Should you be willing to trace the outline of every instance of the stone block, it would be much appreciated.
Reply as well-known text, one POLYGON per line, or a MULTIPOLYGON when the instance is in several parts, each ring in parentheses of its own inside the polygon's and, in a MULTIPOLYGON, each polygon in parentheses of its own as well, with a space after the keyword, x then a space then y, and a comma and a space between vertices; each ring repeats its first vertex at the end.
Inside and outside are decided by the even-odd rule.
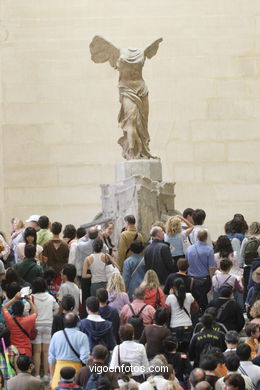
POLYGON ((144 160, 128 160, 123 162, 116 165, 116 174, 115 174, 117 182, 124 180, 133 176, 137 176, 146 177, 153 181, 162 181, 162 170, 161 161, 158 159, 151 159, 147 160, 143 159, 144 160))
POLYGON ((198 162, 199 160, 202 164, 202 162, 217 161, 225 161, 226 159, 226 155, 225 144, 222 142, 216 143, 218 142, 205 142, 203 143, 195 143, 193 144, 194 154, 194 160, 198 162))
POLYGON ((227 156, 228 161, 249 162, 253 163, 257 162, 260 163, 259 146, 259 142, 251 141, 245 141, 243 142, 235 142, 231 143, 228 145, 227 156))

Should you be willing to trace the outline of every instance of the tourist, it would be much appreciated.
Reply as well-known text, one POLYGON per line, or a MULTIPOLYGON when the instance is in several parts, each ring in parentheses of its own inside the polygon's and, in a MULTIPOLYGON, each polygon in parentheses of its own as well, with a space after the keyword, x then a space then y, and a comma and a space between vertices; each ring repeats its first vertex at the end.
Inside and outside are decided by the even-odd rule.
POLYGON ((94 346, 100 344, 105 345, 110 352, 114 347, 116 343, 113 332, 112 323, 106 320, 100 316, 99 311, 99 302, 97 297, 91 296, 86 300, 87 311, 88 315, 87 318, 81 320, 78 324, 78 328, 88 336, 89 342, 90 352, 92 352, 94 346))
POLYGON ((76 229, 74 225, 72 224, 68 224, 64 227, 63 234, 63 240, 68 244, 69 248, 70 249, 71 249, 71 245, 76 242, 77 242, 76 235, 76 229))
POLYGON ((113 255, 113 253, 115 250, 115 245, 112 241, 112 238, 114 230, 114 225, 112 222, 108 222, 106 223, 105 224, 102 233, 102 237, 108 249, 110 255, 113 255))
POLYGON ((191 390, 194 390, 196 387, 200 382, 204 382, 205 380, 206 375, 204 371, 200 368, 194 368, 191 372, 189 377, 189 381, 191 390))
POLYGON ((39 221, 38 219, 38 224, 40 228, 41 229, 37 231, 37 244, 41 245, 43 247, 45 243, 52 239, 52 234, 50 230, 49 231, 50 223, 49 218, 46 216, 40 216, 39 221))
POLYGON ((109 280, 107 286, 108 296, 109 306, 110 306, 120 312, 123 306, 129 302, 128 294, 125 291, 125 284, 121 274, 117 273, 114 273, 109 280))
POLYGON ((218 238, 215 245, 215 255, 214 253, 216 265, 219 270, 220 266, 220 260, 228 258, 232 263, 231 270, 231 274, 237 277, 241 278, 242 274, 240 267, 240 264, 238 260, 239 258, 239 254, 235 251, 234 251, 230 240, 226 235, 222 235, 218 237, 218 238))
POLYGON ((165 379, 163 375, 165 372, 165 366, 163 362, 159 359, 158 358, 154 358, 150 363, 149 368, 149 370, 151 374, 147 379, 146 381, 142 383, 139 387, 140 390, 151 390, 155 389, 162 390, 164 389, 164 386, 166 386, 168 382, 167 379, 165 379))
POLYGON ((72 243, 70 243, 69 259, 67 263, 72 264, 76 267, 77 271, 77 278, 79 282, 81 284, 83 260, 88 256, 83 257, 82 262, 77 261, 82 257, 79 254, 78 246, 80 239, 82 239, 86 234, 86 229, 81 227, 76 230, 76 239, 74 239, 72 243))
POLYGON ((59 291, 60 287, 56 282, 57 277, 57 273, 55 271, 52 267, 48 267, 44 272, 43 277, 45 280, 47 284, 47 289, 50 294, 56 299, 57 299, 57 295, 59 291))
POLYGON ((215 384, 219 378, 219 377, 215 375, 214 371, 216 370, 217 366, 217 360, 215 356, 211 353, 207 354, 203 354, 200 359, 200 369, 201 367, 204 371, 206 375, 205 380, 206 381, 211 385, 214 390, 215 388, 215 384))
POLYGON ((32 331, 35 327, 35 323, 37 316, 36 308, 31 299, 29 295, 24 298, 29 302, 31 310, 31 314, 27 316, 23 317, 24 311, 24 305, 21 300, 21 295, 19 291, 13 298, 2 307, 4 320, 10 332, 11 336, 11 342, 18 350, 20 354, 25 354, 32 357, 32 351, 30 335, 32 331), (12 306, 13 316, 8 312, 9 306, 12 306))
POLYGON ((250 317, 252 318, 251 323, 258 324, 260 327, 260 300, 257 300, 253 305, 250 311, 250 317))
MULTIPOLYGON (((212 306, 211 306, 207 308, 204 313, 210 314, 212 316, 213 320, 212 329, 218 332, 222 332, 222 333, 226 334, 228 331, 224 324, 221 323, 216 320, 217 314, 217 308, 212 306)), ((194 332, 193 334, 195 334, 201 331, 201 330, 205 330, 202 323, 201 322, 199 318, 199 322, 195 325, 194 332)))
POLYGON ((103 319, 104 319, 111 322, 115 340, 116 340, 117 343, 119 340, 118 332, 119 330, 119 314, 117 309, 108 305, 108 293, 106 289, 102 288, 101 288, 97 290, 97 296, 99 303, 99 313, 103 319))
POLYGON ((203 226, 206 218, 206 214, 204 210, 200 209, 196 209, 192 214, 192 218, 194 223, 194 227, 189 237, 190 237, 190 241, 193 245, 194 244, 198 241, 198 233, 202 230, 206 231, 207 233, 206 244, 211 247, 212 247, 212 241, 209 233, 207 229, 203 226))
POLYGON ((31 357, 23 354, 18 357, 17 361, 17 365, 19 372, 17 375, 12 378, 8 380, 7 385, 8 390, 44 390, 45 387, 43 382, 39 379, 32 376, 32 373, 34 369, 34 365, 31 357))
POLYGON ((140 286, 144 289, 145 293, 145 295, 144 302, 152 306, 156 309, 159 307, 164 307, 166 308, 165 300, 165 296, 161 288, 160 287, 159 280, 155 271, 153 270, 149 270, 144 274, 144 279, 140 286))
POLYGON ((64 318, 67 313, 74 312, 75 304, 75 298, 71 295, 64 295, 61 301, 61 313, 59 314, 54 315, 52 324, 52 328, 51 335, 52 335, 58 331, 64 329, 64 318))
POLYGON ((169 294, 170 290, 173 286, 173 283, 175 279, 180 278, 183 280, 185 286, 186 292, 190 292, 191 294, 193 287, 194 279, 188 275, 187 274, 189 266, 188 260, 184 258, 180 258, 177 262, 177 264, 178 272, 170 274, 167 278, 165 283, 164 290, 164 294, 167 295, 169 294))
POLYGON ((52 378, 51 385, 51 389, 55 389, 60 379, 60 372, 61 368, 68 366, 75 368, 76 372, 82 367, 82 364, 86 364, 89 354, 89 346, 88 337, 77 328, 78 317, 73 313, 67 313, 64 318, 64 329, 57 332, 52 336, 49 348, 49 355, 48 359, 50 367, 50 374, 52 378))
POLYGON ((260 381, 260 367, 254 364, 253 363, 250 359, 251 354, 251 350, 250 346, 244 343, 242 343, 238 345, 237 350, 236 352, 240 360, 240 364, 238 370, 240 374, 250 377, 254 386, 257 387, 260 381))
POLYGON ((259 324, 252 323, 248 323, 245 328, 245 330, 247 337, 245 341, 245 344, 247 344, 250 346, 251 350, 251 354, 250 356, 252 361, 255 357, 256 357, 259 345, 259 340, 258 342, 260 335, 259 324))
POLYGON ((43 272, 41 267, 37 264, 37 262, 35 258, 36 252, 36 246, 32 244, 26 244, 24 250, 25 257, 23 261, 15 265, 14 268, 22 279, 27 282, 31 284, 36 277, 43 276, 43 272))
POLYGON ((60 373, 60 381, 58 382, 58 386, 53 390, 61 390, 65 389, 72 388, 76 390, 83 390, 83 388, 81 386, 77 386, 77 385, 74 380, 75 379, 76 371, 73 367, 68 366, 66 367, 61 368, 60 373))
POLYGON ((237 347, 239 342, 239 336, 238 332, 231 330, 225 334, 225 341, 227 348, 224 353, 225 357, 229 352, 236 352, 237 347))
POLYGON ((28 226, 33 228, 37 231, 41 230, 40 229, 40 227, 38 223, 40 216, 41 215, 31 215, 26 221, 28 224, 28 226))
POLYGON ((16 250, 16 248, 18 244, 23 242, 24 240, 24 225, 23 221, 17 218, 15 218, 13 222, 13 228, 14 230, 11 235, 10 244, 10 253, 8 260, 10 259, 10 255, 12 256, 11 263, 9 260, 8 262, 9 264, 7 265, 12 266, 17 262, 18 258, 16 250))
MULTIPOLYGON (((194 211, 195 210, 191 208, 187 208, 183 211, 182 215, 185 220, 187 220, 190 224, 194 225, 194 221, 193 220, 192 215, 194 211)), ((187 226, 186 223, 182 221, 181 223, 182 229, 182 230, 186 230, 188 228, 188 224, 187 226)))
POLYGON ((245 390, 245 382, 243 378, 240 374, 231 374, 229 375, 228 375, 224 378, 225 388, 227 390, 245 390))
POLYGON ((123 270, 122 274, 126 287, 128 294, 129 299, 132 300, 133 298, 133 294, 136 288, 140 286, 140 285, 143 280, 145 272, 145 265, 144 258, 142 255, 144 248, 142 241, 135 240, 130 244, 130 248, 132 255, 125 259, 123 266, 123 270))
POLYGON ((208 304, 207 294, 210 290, 211 286, 211 279, 216 271, 216 267, 215 262, 213 249, 207 244, 208 236, 208 231, 201 229, 196 233, 196 239, 194 244, 187 248, 186 255, 189 264, 188 275, 194 277, 194 282, 193 291, 194 297, 203 311, 205 310, 208 304))
POLYGON ((68 295, 72 295, 75 299, 75 306, 73 311, 77 314, 79 313, 80 303, 80 290, 76 283, 75 284, 76 272, 76 267, 72 264, 65 264, 62 270, 61 275, 62 283, 60 287, 59 291, 57 295, 59 301, 61 301, 64 296, 70 294, 68 295))
POLYGON ((168 313, 166 309, 162 308, 158 308, 154 315, 154 324, 149 325, 145 326, 139 341, 140 343, 146 346, 146 350, 147 356, 149 360, 153 359, 157 354, 163 354, 164 350, 163 342, 166 337, 171 335, 171 331, 166 325, 168 317, 168 313))
POLYGON ((11 344, 10 333, 10 332, 8 328, 4 328, 0 330, 0 370, 2 373, 5 381, 16 375, 17 367, 16 363, 19 355, 18 349, 13 345, 11 344), (5 354, 5 353, 7 354, 10 364, 9 370, 8 367, 6 359, 5 354), (4 351, 2 340, 3 339, 4 340, 6 351, 4 351))
POLYGON ((25 246, 28 244, 35 245, 36 247, 36 251, 35 258, 39 265, 42 261, 42 256, 43 248, 41 245, 37 244, 37 231, 32 227, 28 227, 24 230, 23 235, 23 241, 25 242, 20 242, 16 247, 16 256, 15 254, 18 263, 22 261, 26 257, 25 254, 25 246))
POLYGON ((137 240, 143 242, 143 238, 141 234, 137 230, 136 225, 135 227, 136 221, 135 216, 131 215, 127 215, 124 219, 124 231, 121 232, 119 239, 117 258, 118 265, 122 270, 125 259, 132 255, 132 253, 130 249, 130 246, 132 242, 137 240))
POLYGON ((114 369, 119 366, 124 362, 130 362, 134 368, 134 374, 133 379, 140 383, 144 380, 144 370, 146 370, 148 366, 148 361, 147 356, 144 345, 138 343, 133 340, 134 334, 134 327, 130 324, 125 324, 127 325, 120 326, 119 335, 122 343, 114 348, 111 359, 110 366, 111 369, 114 369))
POLYGON ((40 378, 40 366, 43 365, 43 371, 44 375, 43 380, 48 383, 49 379, 48 371, 49 373, 48 360, 48 350, 51 338, 51 331, 53 319, 53 315, 57 314, 59 309, 59 305, 58 304, 52 295, 47 292, 47 285, 45 280, 40 277, 36 277, 32 284, 32 299, 35 305, 37 311, 37 315, 36 322, 35 326, 37 330, 37 334, 36 339, 32 341, 33 347, 33 358, 35 366, 35 376, 40 378))
POLYGON ((62 230, 62 224, 58 222, 53 222, 51 226, 51 231, 53 235, 52 239, 51 239, 44 244, 43 251, 43 262, 49 266, 47 267, 52 267, 57 273, 57 281, 60 285, 61 279, 60 273, 66 263, 68 263, 69 250, 68 246, 59 236, 62 230))
POLYGON ((226 285, 227 284, 231 286, 232 286, 234 295, 236 292, 241 293, 243 292, 243 287, 238 280, 232 273, 231 271, 232 267, 232 261, 228 258, 224 258, 220 260, 220 271, 217 270, 215 274, 212 278, 212 284, 213 298, 215 299, 219 297, 219 292, 222 285, 226 285))
POLYGON ((178 341, 180 347, 183 352, 185 352, 189 344, 192 334, 193 329, 192 327, 191 312, 198 311, 199 308, 194 299, 191 293, 186 293, 185 286, 182 279, 175 279, 173 284, 172 293, 167 297, 166 301, 166 305, 170 308, 171 314, 170 324, 170 328, 173 333, 176 337, 178 341))
POLYGON ((164 233, 162 228, 156 226, 151 229, 150 233, 152 241, 146 248, 144 253, 144 257, 146 270, 153 269, 156 273, 158 277, 160 284, 164 285, 167 277, 169 274, 175 272, 174 264, 173 263, 169 245, 164 242, 164 233))

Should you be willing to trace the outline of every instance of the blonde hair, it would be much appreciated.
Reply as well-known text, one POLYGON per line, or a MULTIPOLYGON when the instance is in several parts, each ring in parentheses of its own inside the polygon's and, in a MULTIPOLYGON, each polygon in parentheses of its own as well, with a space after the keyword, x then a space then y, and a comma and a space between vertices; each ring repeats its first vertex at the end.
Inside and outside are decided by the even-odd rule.
POLYGON ((143 283, 142 281, 141 287, 146 289, 148 290, 155 289, 159 288, 159 284, 160 285, 158 277, 155 271, 150 269, 145 273, 143 283))
POLYGON ((180 390, 180 388, 179 384, 175 381, 168 380, 163 387, 163 390, 180 390))
POLYGON ((13 223, 16 222, 18 228, 19 227, 21 229, 25 228, 24 227, 24 222, 18 218, 17 217, 15 218, 14 219, 13 223))
POLYGON ((169 235, 175 235, 177 233, 181 233, 182 230, 181 226, 181 222, 178 216, 174 216, 169 218, 166 224, 166 233, 169 235))
POLYGON ((250 314, 252 318, 255 318, 260 317, 260 300, 257 300, 253 305, 250 311, 250 314))
POLYGON ((108 283, 107 287, 107 291, 115 291, 119 293, 124 292, 126 291, 125 284, 123 279, 121 275, 122 274, 117 273, 113 273, 108 283))
POLYGON ((252 222, 249 227, 249 234, 252 235, 256 235, 260 234, 260 223, 258 222, 252 222))

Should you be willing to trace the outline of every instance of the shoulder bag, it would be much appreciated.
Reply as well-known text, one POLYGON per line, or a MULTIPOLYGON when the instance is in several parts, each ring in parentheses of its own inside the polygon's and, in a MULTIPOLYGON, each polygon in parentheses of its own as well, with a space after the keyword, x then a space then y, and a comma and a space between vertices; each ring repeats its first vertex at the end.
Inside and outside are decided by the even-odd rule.
POLYGON ((30 332, 29 334, 20 324, 14 316, 13 319, 14 320, 16 324, 25 335, 32 341, 36 339, 38 332, 38 331, 34 326, 30 332))

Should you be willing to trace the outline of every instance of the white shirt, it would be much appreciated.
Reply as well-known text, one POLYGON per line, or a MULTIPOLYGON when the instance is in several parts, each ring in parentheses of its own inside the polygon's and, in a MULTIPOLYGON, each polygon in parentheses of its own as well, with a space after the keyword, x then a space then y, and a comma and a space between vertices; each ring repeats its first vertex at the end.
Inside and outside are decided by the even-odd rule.
MULTIPOLYGON (((254 390, 254 387, 252 381, 248 376, 244 375, 242 375, 243 379, 244 379, 245 383, 246 390, 254 390)), ((225 385, 224 381, 225 377, 221 377, 223 378, 218 379, 216 383, 215 384, 215 390, 225 390, 225 385)), ((236 373, 240 374, 240 372, 236 371, 234 372, 228 372, 228 374, 236 374, 236 373)))
POLYGON ((68 294, 72 295, 75 299, 75 307, 73 311, 73 312, 77 314, 79 309, 80 299, 80 290, 76 284, 74 282, 66 281, 66 282, 61 284, 60 289, 57 295, 57 296, 60 302, 64 296, 68 294))
MULTIPOLYGON (((192 322, 190 316, 182 309, 180 307, 176 297, 173 293, 166 298, 166 305, 168 305, 171 309, 171 316, 170 327, 172 328, 182 326, 192 326, 192 322)), ((191 293, 186 293, 186 297, 184 302, 184 306, 188 313, 190 313, 190 307, 193 302, 194 302, 194 298, 191 293)))
POLYGON ((125 341, 119 346, 115 346, 113 351, 111 360, 110 367, 114 369, 119 366, 118 357, 118 349, 119 347, 120 359, 121 362, 128 362, 132 364, 133 368, 133 373, 132 371, 133 376, 143 375, 147 370, 149 364, 148 361, 146 351, 144 345, 138 343, 134 341, 125 341))
POLYGON ((238 369, 239 373, 246 375, 250 377, 254 385, 257 386, 258 382, 260 382, 260 367, 252 363, 252 361, 240 361, 240 366, 238 369), (239 368, 242 367, 242 370, 239 368))
POLYGON ((168 381, 162 376, 156 375, 158 376, 153 376, 149 378, 148 379, 148 380, 142 383, 139 387, 140 390, 154 390, 154 389, 156 385, 157 390, 163 390, 168 381))

